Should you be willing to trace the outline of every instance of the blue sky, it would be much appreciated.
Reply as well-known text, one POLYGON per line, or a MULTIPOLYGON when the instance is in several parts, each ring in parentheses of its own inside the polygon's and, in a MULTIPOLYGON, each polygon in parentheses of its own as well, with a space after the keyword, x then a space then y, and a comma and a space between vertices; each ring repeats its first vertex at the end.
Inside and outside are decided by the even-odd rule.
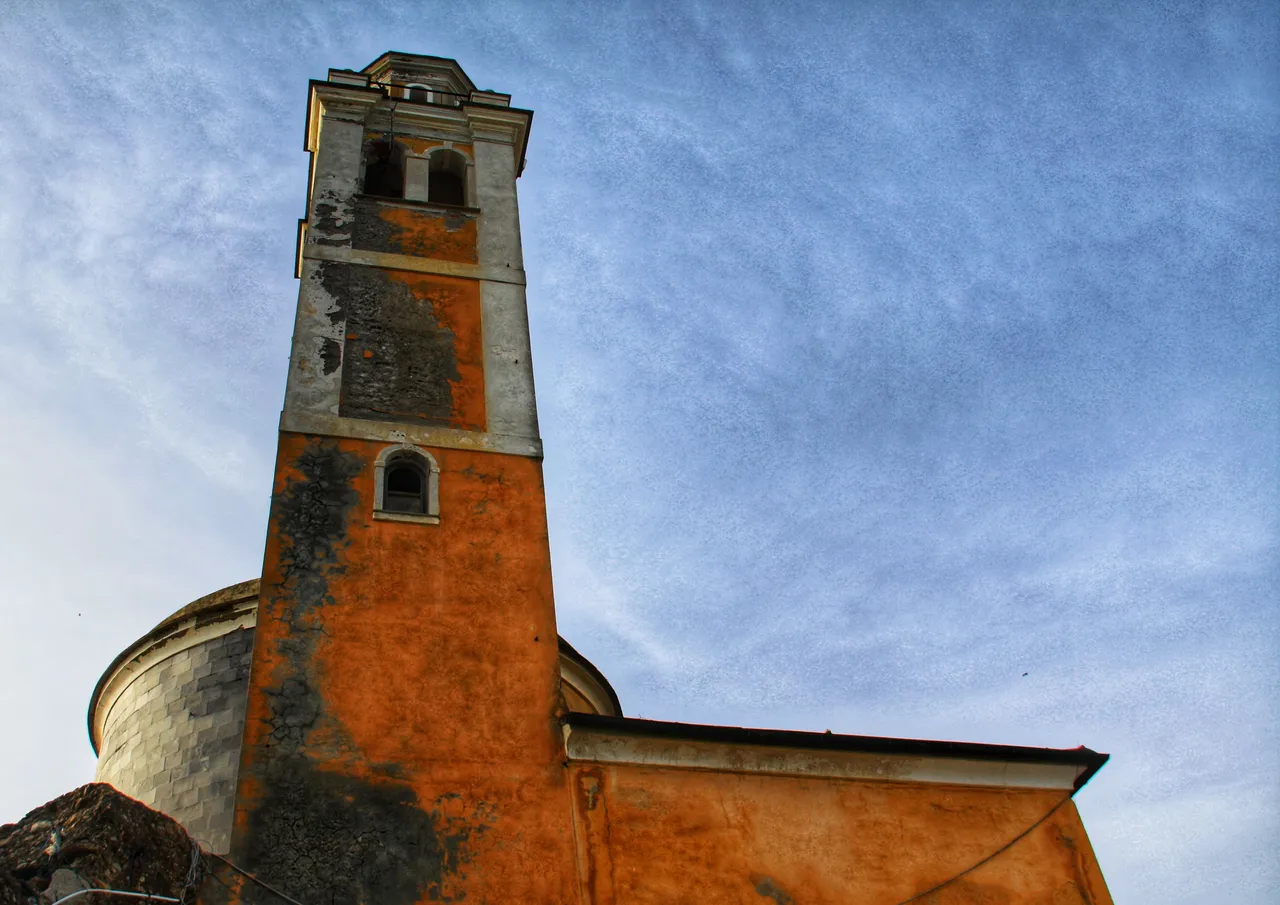
POLYGON ((83 713, 94 682, 116 652, 187 600, 258 573, 293 311, 294 222, 303 214, 307 159, 301 148, 307 80, 395 49, 457 58, 474 80, 537 112, 520 192, 560 630, 610 676, 631 716, 1108 750, 1114 759, 1076 799, 1117 902, 1265 903, 1280 893, 1272 841, 1280 830, 1277 452, 1280 437, 1278 191, 1280 16, 1274 4, 765 4, 19 3, 0 11, 0 313, 0 462, 9 478, 1 527, 0 823, 92 777, 83 713))

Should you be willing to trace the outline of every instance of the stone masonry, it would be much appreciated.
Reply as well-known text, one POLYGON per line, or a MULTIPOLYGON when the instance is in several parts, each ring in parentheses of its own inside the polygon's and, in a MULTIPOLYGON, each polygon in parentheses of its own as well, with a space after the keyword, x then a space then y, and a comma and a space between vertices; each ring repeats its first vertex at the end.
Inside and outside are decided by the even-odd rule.
POLYGON ((238 628, 167 657, 139 674, 120 694, 105 723, 96 778, 177 819, 189 833, 211 851, 225 854, 229 845, 234 790, 252 648, 253 629, 238 628))

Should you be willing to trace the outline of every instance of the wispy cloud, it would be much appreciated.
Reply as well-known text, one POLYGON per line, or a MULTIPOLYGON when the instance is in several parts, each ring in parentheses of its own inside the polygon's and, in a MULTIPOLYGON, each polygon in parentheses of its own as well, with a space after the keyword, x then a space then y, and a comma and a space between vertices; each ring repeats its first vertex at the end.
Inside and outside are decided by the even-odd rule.
MULTIPOLYGON (((1111 749, 1115 759, 1078 799, 1118 902, 1270 901, 1280 881, 1262 862, 1276 813, 1277 591, 1276 451, 1280 436, 1276 69, 1280 19, 1266 3, 1006 8, 949 4, 818 4, 550 5, 509 2, 435 9, 396 4, 22 4, 0 16, 8 106, 0 117, 0 369, 8 471, 29 474, 0 555, 21 616, 24 642, 5 649, 9 689, 53 658, 72 661, 48 734, 67 750, 81 750, 83 697, 116 650, 173 607, 257 569, 295 288, 289 276, 307 169, 300 142, 306 81, 333 66, 361 66, 389 47, 455 56, 475 79, 537 110, 521 198, 560 628, 615 681, 628 711, 653 717, 1111 749), (58 480, 85 460, 92 494, 58 480)), ((23 761, 45 798, 81 780, 72 758, 47 771, 23 761)), ((47 719, 18 694, 2 700, 18 722, 47 719)), ((9 812, 39 803, 24 790, 0 791, 9 812)))

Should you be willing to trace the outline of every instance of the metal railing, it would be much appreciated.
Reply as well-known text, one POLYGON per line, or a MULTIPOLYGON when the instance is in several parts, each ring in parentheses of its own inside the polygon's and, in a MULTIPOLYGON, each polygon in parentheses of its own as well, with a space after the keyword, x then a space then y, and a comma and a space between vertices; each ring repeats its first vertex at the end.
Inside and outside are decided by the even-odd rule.
POLYGON ((470 94, 439 90, 433 87, 416 84, 370 81, 368 86, 380 89, 384 94, 397 100, 439 106, 457 107, 462 103, 470 100, 470 94))

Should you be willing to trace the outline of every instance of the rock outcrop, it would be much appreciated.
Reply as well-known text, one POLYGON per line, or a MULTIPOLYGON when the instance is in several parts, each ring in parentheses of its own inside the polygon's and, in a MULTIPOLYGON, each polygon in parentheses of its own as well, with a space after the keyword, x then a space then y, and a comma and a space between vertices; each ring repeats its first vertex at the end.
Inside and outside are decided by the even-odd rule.
MULTIPOLYGON (((80 787, 30 812, 18 823, 0 826, 0 905, 48 905, 80 889, 101 888, 142 892, 194 901, 194 890, 186 889, 201 867, 199 850, 179 823, 100 782, 80 787)), ((74 899, 74 905, 108 905, 129 899, 90 894, 74 899)))

